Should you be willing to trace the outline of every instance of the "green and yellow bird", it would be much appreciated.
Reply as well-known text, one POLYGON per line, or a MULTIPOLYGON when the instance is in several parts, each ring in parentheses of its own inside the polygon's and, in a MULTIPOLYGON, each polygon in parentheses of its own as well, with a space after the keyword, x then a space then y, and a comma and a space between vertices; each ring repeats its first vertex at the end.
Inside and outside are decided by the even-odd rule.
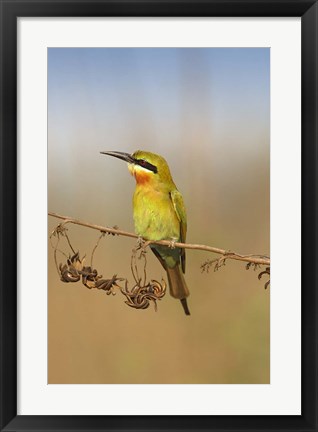
MULTIPOLYGON (((187 224, 186 212, 182 196, 178 190, 172 178, 168 164, 162 156, 149 152, 139 150, 131 154, 115 151, 106 151, 100 153, 118 158, 127 162, 130 173, 135 177, 136 187, 133 198, 133 214, 136 234, 144 239, 153 241, 166 240, 185 242, 186 238, 187 224)), ((151 245, 152 250, 166 271, 168 279, 171 296, 181 301, 186 315, 190 315, 186 299, 189 295, 189 291, 182 273, 185 273, 185 248, 174 248, 158 245, 151 245)))

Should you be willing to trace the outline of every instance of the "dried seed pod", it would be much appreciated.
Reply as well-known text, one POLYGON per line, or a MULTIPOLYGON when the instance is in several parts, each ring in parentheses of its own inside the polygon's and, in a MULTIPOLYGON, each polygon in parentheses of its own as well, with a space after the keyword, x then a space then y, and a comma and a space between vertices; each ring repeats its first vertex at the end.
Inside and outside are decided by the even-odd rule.
POLYGON ((76 252, 74 255, 70 256, 70 257, 67 261, 68 265, 72 266, 78 270, 78 271, 82 270, 85 257, 81 260, 79 254, 79 252, 76 252))
POLYGON ((65 265, 60 264, 59 266, 60 276, 60 280, 67 283, 70 282, 76 282, 80 280, 80 275, 75 267, 71 265, 63 264, 65 265))
POLYGON ((95 282, 95 288, 105 290, 107 295, 113 294, 114 296, 115 294, 115 293, 113 289, 115 286, 118 287, 117 282, 117 281, 121 281, 125 279, 121 278, 117 278, 117 275, 112 275, 114 276, 110 279, 100 279, 95 282))
MULTIPOLYGON (((270 276, 270 267, 266 267, 265 271, 260 272, 258 276, 259 281, 265 273, 266 275, 270 276)), ((270 279, 265 283, 264 288, 267 289, 270 283, 270 279)))
POLYGON ((150 280, 152 281, 149 284, 148 291, 149 293, 153 293, 156 297, 158 299, 162 298, 165 294, 166 290, 166 284, 164 280, 163 279, 161 285, 158 281, 154 280, 150 280))
POLYGON ((163 280, 161 285, 157 280, 150 280, 152 281, 145 286, 139 286, 137 283, 130 291, 128 288, 127 281, 126 284, 125 289, 121 289, 121 292, 125 295, 127 300, 124 302, 129 306, 138 309, 145 309, 149 307, 151 300, 154 304, 155 310, 157 310, 157 300, 159 300, 165 295, 166 289, 166 284, 163 280))
POLYGON ((95 288, 95 284, 96 280, 100 279, 102 277, 97 275, 99 274, 98 273, 96 269, 92 269, 92 267, 90 266, 84 266, 80 272, 80 273, 82 276, 82 282, 86 287, 90 289, 95 288))

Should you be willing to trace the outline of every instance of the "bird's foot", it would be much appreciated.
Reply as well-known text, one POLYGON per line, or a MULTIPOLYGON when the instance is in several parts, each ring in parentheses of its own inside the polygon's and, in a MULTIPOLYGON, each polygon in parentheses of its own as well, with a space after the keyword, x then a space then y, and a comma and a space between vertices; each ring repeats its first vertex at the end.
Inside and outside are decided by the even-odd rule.
POLYGON ((139 236, 138 235, 137 242, 137 249, 140 249, 144 247, 145 239, 143 237, 139 236))
POLYGON ((137 245, 136 249, 138 250, 140 249, 144 249, 142 250, 146 249, 150 242, 144 239, 143 237, 139 236, 137 239, 137 245))
POLYGON ((175 249, 175 244, 177 240, 176 238, 172 238, 169 245, 169 248, 174 249, 175 249))

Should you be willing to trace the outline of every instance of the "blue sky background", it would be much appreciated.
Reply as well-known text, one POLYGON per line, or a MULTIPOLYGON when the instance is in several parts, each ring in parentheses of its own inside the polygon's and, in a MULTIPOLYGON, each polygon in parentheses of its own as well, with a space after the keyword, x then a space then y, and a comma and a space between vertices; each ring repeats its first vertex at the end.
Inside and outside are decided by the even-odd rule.
MULTIPOLYGON (((123 162, 100 155, 99 151, 112 150, 132 152, 138 149, 147 150, 163 155, 168 161, 174 180, 184 197, 188 215, 188 242, 207 244, 244 253, 269 254, 270 58, 270 50, 265 48, 155 48, 49 48, 48 53, 48 172, 49 210, 98 224, 134 231, 131 205, 134 183, 123 162)), ((188 252, 186 277, 191 293, 189 302, 193 317, 185 322, 178 305, 168 296, 159 304, 160 312, 128 310, 119 297, 105 299, 83 288, 77 288, 74 292, 60 283, 50 255, 49 310, 50 314, 49 337, 50 378, 54 382, 152 382, 149 363, 161 370, 156 379, 160 382, 228 382, 269 382, 269 292, 265 291, 255 272, 246 272, 239 263, 228 263, 224 270, 206 275, 201 273, 200 266, 209 256, 203 253, 188 252), (134 328, 139 338, 133 346, 123 327, 123 321, 134 328), (152 338, 162 341, 157 345, 151 344, 146 328, 153 329, 152 338), (117 336, 110 335, 105 328, 109 318, 117 336), (175 352, 175 358, 166 363, 164 352, 175 352), (125 372, 115 364, 122 364, 123 358, 132 360, 125 365, 125 372), (107 347, 112 346, 114 363, 107 355, 107 347), (179 355, 186 360, 180 369, 179 355), (192 368, 200 359, 200 369, 192 368), (79 365, 74 371, 74 357, 79 365), (73 337, 79 330, 82 336, 73 337)), ((96 258, 101 272, 129 276, 131 243, 121 239, 107 239, 107 244, 96 258)), ((93 232, 74 229, 77 248, 89 254, 96 241, 93 232)), ((160 280, 163 274, 159 264, 150 256, 148 264, 151 277, 160 280)), ((57 221, 49 220, 50 230, 57 221)))
POLYGON ((97 128, 111 131, 120 126, 120 121, 126 120, 130 126, 132 113, 135 127, 145 128, 145 122, 151 125, 151 142, 168 138, 170 142, 179 138, 185 126, 183 122, 185 115, 200 117, 202 121, 207 119, 220 129, 230 124, 256 128, 268 128, 269 114, 269 49, 142 49, 49 49, 49 76, 48 84, 50 121, 65 127, 79 114, 86 122, 88 117, 93 119, 97 128), (143 114, 136 125, 136 113, 143 114))

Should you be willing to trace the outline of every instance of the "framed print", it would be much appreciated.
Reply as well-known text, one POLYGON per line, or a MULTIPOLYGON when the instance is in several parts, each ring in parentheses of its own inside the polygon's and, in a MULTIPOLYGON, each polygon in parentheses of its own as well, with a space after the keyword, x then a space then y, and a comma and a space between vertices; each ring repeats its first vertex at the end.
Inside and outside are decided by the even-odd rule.
POLYGON ((155 2, 18 2, 1 0, 1 306, 1 430, 201 430, 317 430, 316 250, 317 40, 317 1, 155 2))

